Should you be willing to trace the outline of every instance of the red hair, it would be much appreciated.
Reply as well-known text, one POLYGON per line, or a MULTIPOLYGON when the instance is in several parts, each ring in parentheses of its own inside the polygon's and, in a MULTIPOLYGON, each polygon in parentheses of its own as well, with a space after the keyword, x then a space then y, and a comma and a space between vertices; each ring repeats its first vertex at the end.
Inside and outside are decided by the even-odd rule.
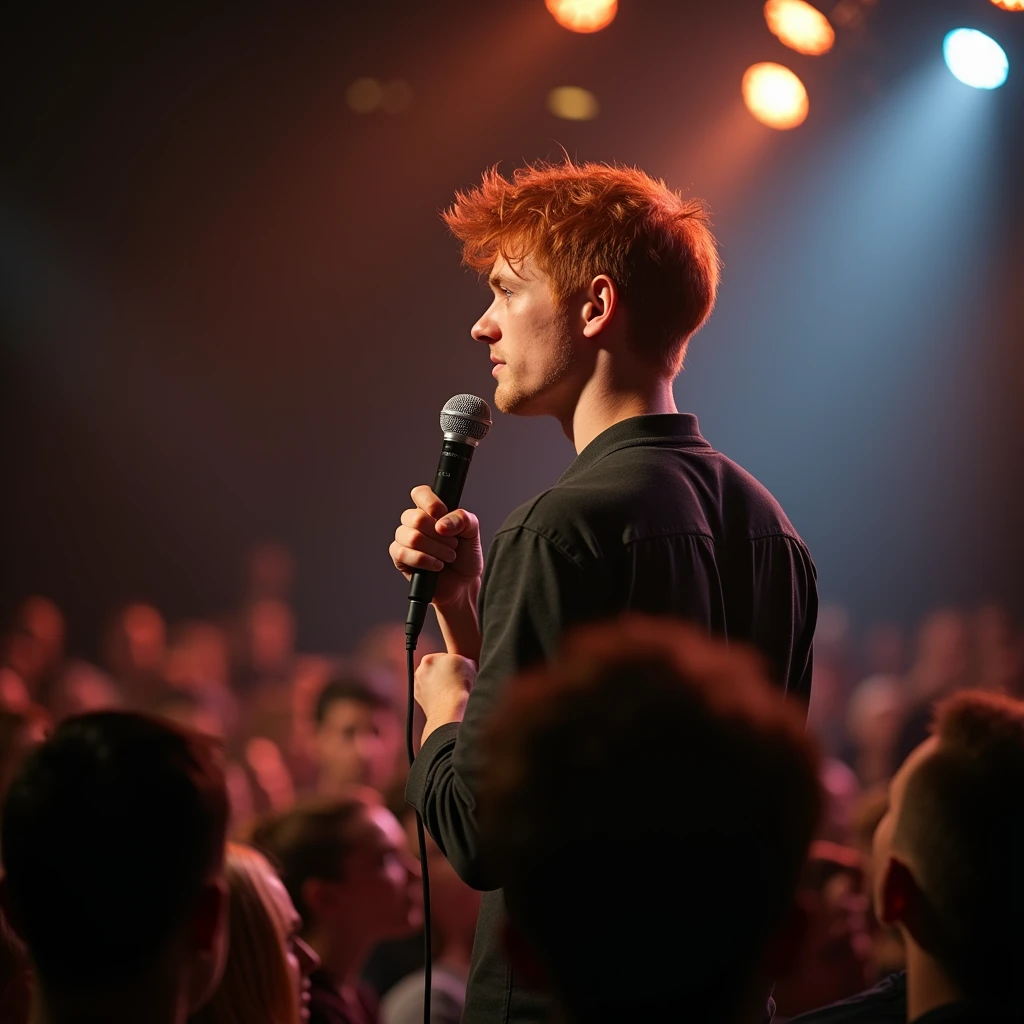
POLYGON ((719 279, 719 260, 705 205, 697 200, 687 199, 637 168, 567 162, 557 165, 538 163, 514 170, 511 182, 499 174, 495 166, 484 173, 480 186, 456 194, 455 204, 441 216, 463 245, 463 263, 479 273, 488 273, 499 255, 512 265, 530 255, 552 279, 556 296, 565 303, 599 274, 606 274, 617 283, 631 324, 630 337, 635 348, 673 376, 681 367, 688 339, 704 324, 714 305, 719 279))

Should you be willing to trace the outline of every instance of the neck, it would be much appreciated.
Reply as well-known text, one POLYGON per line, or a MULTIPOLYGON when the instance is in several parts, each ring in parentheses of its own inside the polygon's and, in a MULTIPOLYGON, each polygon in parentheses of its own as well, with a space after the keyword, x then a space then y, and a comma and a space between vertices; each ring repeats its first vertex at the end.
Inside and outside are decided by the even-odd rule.
POLYGON ((595 371, 585 385, 573 410, 560 420, 564 431, 579 453, 597 436, 615 423, 637 416, 677 412, 671 380, 661 377, 650 378, 649 374, 628 376, 615 371, 606 352, 602 352, 595 371))
POLYGON ((91 993, 85 998, 79 993, 50 994, 35 988, 29 1024, 133 1024, 142 1020, 150 1024, 184 1024, 188 1015, 188 1005, 180 986, 148 983, 125 991, 91 993))
POLYGON ((340 934, 329 934, 323 930, 310 932, 307 940, 320 958, 323 967, 341 987, 348 987, 355 983, 370 951, 370 947, 358 934, 358 929, 345 930, 340 934))
POLYGON ((919 946, 910 935, 905 934, 907 966, 907 1021, 913 1022, 923 1015, 942 1006, 960 1001, 961 995, 936 960, 919 946))

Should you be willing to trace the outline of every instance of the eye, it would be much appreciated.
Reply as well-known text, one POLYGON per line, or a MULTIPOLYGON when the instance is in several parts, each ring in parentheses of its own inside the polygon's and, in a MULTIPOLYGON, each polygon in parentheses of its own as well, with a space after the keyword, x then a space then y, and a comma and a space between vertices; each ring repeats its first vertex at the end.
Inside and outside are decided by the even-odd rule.
POLYGON ((510 299, 512 297, 512 293, 510 289, 506 287, 502 286, 501 289, 507 299, 510 299))

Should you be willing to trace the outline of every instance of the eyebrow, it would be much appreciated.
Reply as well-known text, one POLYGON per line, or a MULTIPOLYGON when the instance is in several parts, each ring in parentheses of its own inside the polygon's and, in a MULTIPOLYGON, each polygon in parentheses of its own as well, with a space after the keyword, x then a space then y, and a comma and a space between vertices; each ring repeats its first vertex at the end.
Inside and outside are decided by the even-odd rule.
POLYGON ((492 287, 500 290, 505 284, 507 279, 501 275, 493 275, 488 279, 488 284, 492 287))

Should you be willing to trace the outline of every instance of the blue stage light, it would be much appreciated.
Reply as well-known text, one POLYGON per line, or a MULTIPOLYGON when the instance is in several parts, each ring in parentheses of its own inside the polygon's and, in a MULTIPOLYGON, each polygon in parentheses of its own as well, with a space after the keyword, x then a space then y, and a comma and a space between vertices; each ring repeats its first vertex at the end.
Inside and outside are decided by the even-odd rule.
POLYGON ((943 45, 944 59, 949 69, 958 80, 969 86, 980 89, 996 89, 1007 80, 1009 65, 1007 55, 996 41, 978 30, 962 28, 947 33, 943 45))

